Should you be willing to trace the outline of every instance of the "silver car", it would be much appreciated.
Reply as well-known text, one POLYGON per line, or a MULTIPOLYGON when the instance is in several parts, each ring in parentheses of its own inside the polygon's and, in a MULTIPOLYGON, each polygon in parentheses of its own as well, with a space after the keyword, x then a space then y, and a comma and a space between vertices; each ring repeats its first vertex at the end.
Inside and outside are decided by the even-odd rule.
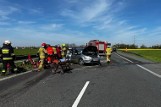
POLYGON ((99 56, 97 48, 94 46, 87 46, 89 47, 81 48, 73 48, 70 54, 69 54, 71 62, 81 64, 79 65, 90 64, 100 64, 100 56, 99 56))

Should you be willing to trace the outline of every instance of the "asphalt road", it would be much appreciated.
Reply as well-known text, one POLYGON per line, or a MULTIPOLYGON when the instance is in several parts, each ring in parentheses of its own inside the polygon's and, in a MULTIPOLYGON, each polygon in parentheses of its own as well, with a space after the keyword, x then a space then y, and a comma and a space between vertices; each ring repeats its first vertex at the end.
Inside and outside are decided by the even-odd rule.
POLYGON ((113 53, 111 58, 111 62, 112 63, 108 64, 104 61, 106 60, 102 60, 102 66, 94 65, 96 66, 85 65, 87 66, 72 65, 73 70, 62 75, 58 73, 56 74, 51 73, 51 69, 47 69, 42 72, 31 72, 21 75, 7 79, 0 78, 0 107, 78 107, 138 107, 161 107, 161 67, 159 63, 154 63, 140 57, 118 52, 120 53, 113 53))

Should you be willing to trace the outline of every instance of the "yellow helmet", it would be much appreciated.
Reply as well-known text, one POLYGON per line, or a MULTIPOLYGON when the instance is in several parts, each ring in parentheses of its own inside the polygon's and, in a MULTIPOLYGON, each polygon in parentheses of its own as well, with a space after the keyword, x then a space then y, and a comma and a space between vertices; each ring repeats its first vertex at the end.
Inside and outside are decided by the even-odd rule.
POLYGON ((62 46, 66 46, 66 44, 62 44, 62 46))

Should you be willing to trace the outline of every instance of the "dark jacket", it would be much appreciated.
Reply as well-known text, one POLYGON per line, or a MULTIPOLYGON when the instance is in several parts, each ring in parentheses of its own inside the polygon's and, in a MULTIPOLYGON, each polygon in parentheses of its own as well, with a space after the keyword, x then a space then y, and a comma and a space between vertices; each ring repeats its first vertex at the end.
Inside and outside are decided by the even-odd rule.
POLYGON ((13 60, 15 56, 13 47, 11 45, 7 45, 3 44, 3 46, 0 50, 0 55, 3 61, 4 60, 13 60))

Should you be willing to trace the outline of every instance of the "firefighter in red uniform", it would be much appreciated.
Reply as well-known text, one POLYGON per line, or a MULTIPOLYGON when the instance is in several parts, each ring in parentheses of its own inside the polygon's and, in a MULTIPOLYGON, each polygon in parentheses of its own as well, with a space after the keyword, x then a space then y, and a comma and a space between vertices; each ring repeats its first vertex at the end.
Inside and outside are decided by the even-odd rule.
POLYGON ((50 47, 49 43, 46 50, 48 55, 47 59, 47 63, 51 63, 53 59, 54 51, 52 47, 51 45, 50 47))

